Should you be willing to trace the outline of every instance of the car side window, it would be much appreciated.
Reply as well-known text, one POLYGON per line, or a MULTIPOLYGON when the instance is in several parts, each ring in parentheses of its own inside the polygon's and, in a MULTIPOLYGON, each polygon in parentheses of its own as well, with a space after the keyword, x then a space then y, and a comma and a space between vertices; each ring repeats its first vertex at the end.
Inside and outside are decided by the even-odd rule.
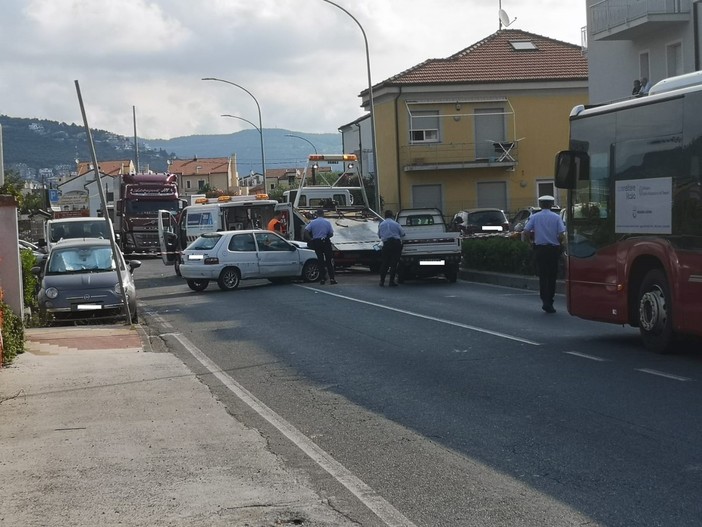
POLYGON ((265 233, 255 233, 256 241, 258 245, 259 251, 290 251, 290 245, 285 240, 274 234, 270 233, 265 233))
POLYGON ((251 234, 248 233, 246 234, 233 235, 230 240, 228 247, 230 251, 243 252, 256 251, 255 243, 251 234))

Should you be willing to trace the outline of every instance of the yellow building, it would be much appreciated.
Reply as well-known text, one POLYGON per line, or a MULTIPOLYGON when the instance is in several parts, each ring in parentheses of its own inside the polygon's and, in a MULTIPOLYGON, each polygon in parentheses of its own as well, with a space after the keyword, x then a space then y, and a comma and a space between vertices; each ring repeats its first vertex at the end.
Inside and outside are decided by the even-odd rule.
MULTIPOLYGON (((397 210, 401 208, 431 206, 439 207, 447 218, 460 210, 477 207, 500 207, 510 214, 521 208, 537 204, 538 195, 556 193, 553 184, 554 154, 568 147, 569 112, 575 105, 587 103, 588 61, 581 47, 519 30, 504 29, 445 59, 431 59, 375 85, 373 89, 378 177, 383 207, 397 210)), ((368 90, 360 94, 368 110, 368 90)), ((345 147, 349 152, 355 149, 345 139, 345 147)))

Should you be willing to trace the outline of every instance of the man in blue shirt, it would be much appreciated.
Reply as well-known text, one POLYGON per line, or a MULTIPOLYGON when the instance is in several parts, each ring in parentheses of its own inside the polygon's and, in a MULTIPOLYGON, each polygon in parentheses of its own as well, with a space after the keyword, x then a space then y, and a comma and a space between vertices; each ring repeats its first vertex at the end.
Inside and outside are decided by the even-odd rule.
POLYGON ((560 216, 551 210, 555 200, 553 196, 546 195, 539 198, 539 205, 541 210, 530 217, 522 232, 522 240, 529 239, 533 243, 540 288, 540 297, 542 301, 542 309, 547 313, 555 313, 556 311, 553 305, 556 288, 556 283, 562 244, 566 228, 560 216))
POLYGON ((394 213, 390 210, 386 210, 384 214, 385 220, 380 223, 378 229, 378 236, 383 242, 379 285, 384 288, 385 282, 385 278, 389 270, 390 276, 389 286, 398 286, 395 277, 402 250, 402 239, 405 235, 403 228, 394 219, 394 213))
POLYGON ((316 211, 316 218, 309 223, 305 228, 305 233, 312 239, 308 242, 308 246, 315 251, 320 267, 320 284, 324 285, 326 281, 326 275, 328 272, 330 284, 336 284, 333 257, 333 248, 330 240, 334 233, 331 222, 324 217, 324 210, 320 209, 316 211))

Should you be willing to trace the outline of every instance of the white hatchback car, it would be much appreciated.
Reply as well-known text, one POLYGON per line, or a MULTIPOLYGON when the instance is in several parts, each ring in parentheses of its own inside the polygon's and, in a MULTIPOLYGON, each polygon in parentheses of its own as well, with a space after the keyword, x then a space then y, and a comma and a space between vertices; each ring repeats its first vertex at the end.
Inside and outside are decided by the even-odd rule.
POLYGON ((180 267, 181 276, 186 279, 189 287, 195 291, 203 291, 211 281, 216 281, 221 290, 232 290, 238 287, 241 280, 252 279, 267 279, 274 283, 288 281, 296 277, 306 282, 312 282, 319 279, 320 271, 315 251, 298 247, 272 231, 252 230, 236 230, 203 234, 188 246, 183 252, 180 267))

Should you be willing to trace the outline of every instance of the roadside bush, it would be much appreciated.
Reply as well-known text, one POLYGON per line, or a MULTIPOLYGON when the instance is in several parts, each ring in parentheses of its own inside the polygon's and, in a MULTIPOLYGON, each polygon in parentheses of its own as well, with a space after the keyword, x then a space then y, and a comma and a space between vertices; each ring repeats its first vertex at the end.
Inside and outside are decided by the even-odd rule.
POLYGON ((463 266, 469 269, 527 275, 535 275, 535 269, 531 246, 522 240, 499 236, 479 237, 463 239, 462 246, 463 266))
POLYGON ((32 267, 37 265, 36 259, 33 253, 27 249, 22 249, 20 253, 22 272, 23 287, 24 303, 25 307, 30 308, 33 314, 38 307, 36 293, 38 282, 37 278, 31 271, 32 267))
POLYGON ((3 355, 3 365, 10 364, 17 355, 24 352, 24 327, 21 318, 16 315, 2 299, 2 290, 0 290, 0 326, 2 337, 3 355))

